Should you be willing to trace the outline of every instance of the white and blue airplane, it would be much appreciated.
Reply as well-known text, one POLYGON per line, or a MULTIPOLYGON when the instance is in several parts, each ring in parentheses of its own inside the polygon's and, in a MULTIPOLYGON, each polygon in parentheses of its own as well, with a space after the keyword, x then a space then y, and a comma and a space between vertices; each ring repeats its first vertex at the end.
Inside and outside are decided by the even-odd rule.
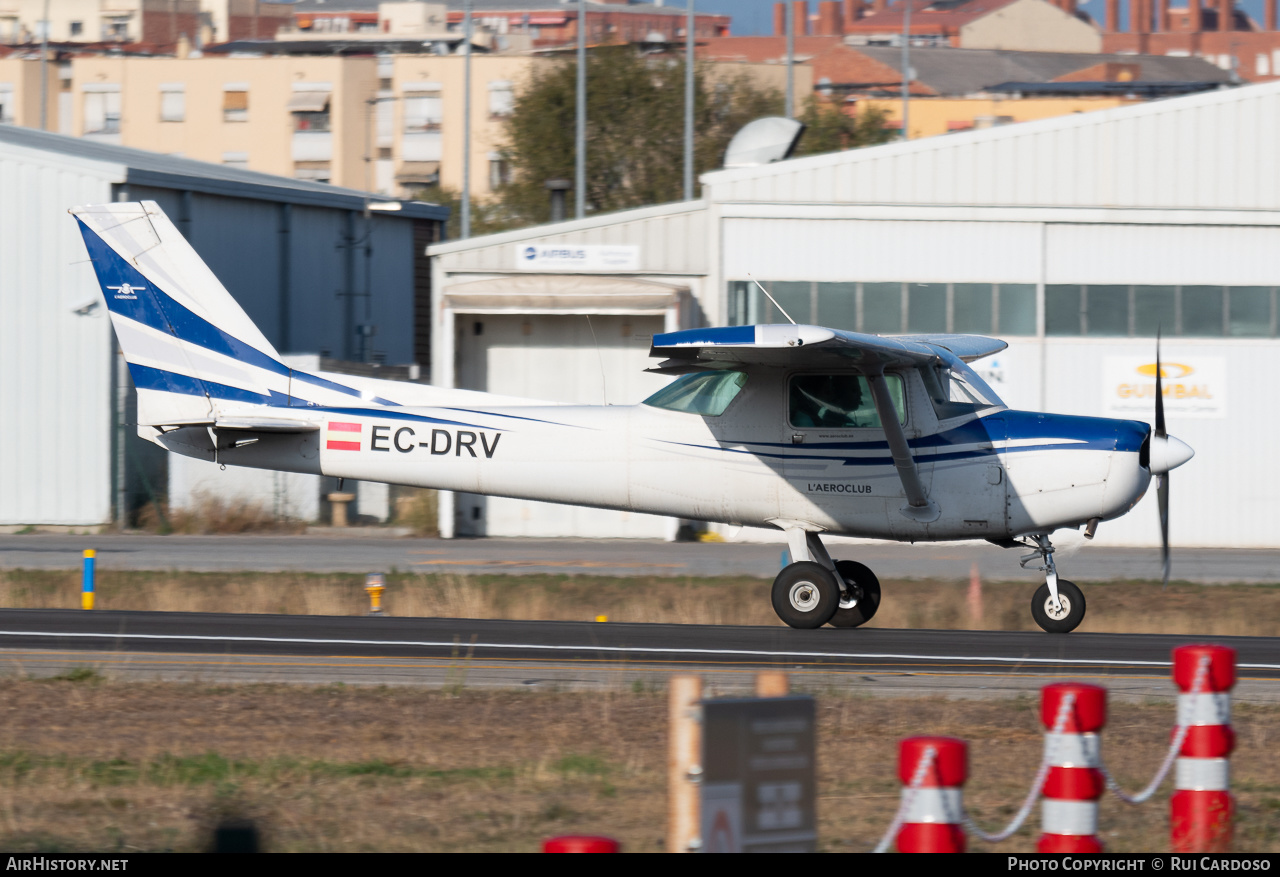
POLYGON ((771 602, 780 618, 793 628, 856 627, 872 619, 881 600, 880 584, 870 568, 851 560, 833 561, 821 540, 825 533, 911 542, 984 539, 1005 547, 1025 546, 1046 576, 1032 598, 1032 616, 1048 632, 1076 629, 1086 612, 1079 587, 1057 575, 1050 536, 1058 529, 1084 527, 1089 538, 1099 524, 1131 511, 1157 476, 1165 578, 1169 576, 1168 472, 1192 458, 1192 448, 1166 432, 1158 377, 1154 429, 1141 422, 1009 410, 967 363, 1006 348, 1000 339, 968 335, 878 336, 793 324, 694 329, 654 336, 651 355, 665 359, 652 370, 676 379, 639 405, 621 406, 565 405, 408 383, 302 371, 289 367, 153 201, 73 208, 137 391, 138 435, 175 453, 225 464, 649 513, 707 522, 778 529, 787 536, 792 561, 774 579, 771 602))

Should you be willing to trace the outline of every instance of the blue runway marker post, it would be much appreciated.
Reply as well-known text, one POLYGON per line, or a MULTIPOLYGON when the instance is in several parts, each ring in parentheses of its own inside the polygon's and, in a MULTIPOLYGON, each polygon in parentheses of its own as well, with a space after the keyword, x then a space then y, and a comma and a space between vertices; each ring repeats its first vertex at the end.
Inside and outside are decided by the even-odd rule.
POLYGON ((96 549, 84 549, 83 554, 82 597, 82 608, 91 611, 94 607, 96 549))

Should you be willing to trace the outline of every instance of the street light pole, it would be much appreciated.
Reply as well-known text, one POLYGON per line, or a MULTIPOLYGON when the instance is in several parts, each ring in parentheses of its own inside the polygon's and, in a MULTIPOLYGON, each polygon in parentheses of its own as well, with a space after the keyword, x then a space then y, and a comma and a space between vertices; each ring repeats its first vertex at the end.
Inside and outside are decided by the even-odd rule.
POLYGON ((585 0, 578 0, 578 22, 576 101, 575 136, 575 217, 580 220, 585 214, 585 187, 586 165, 585 159, 586 137, 586 43, 585 39, 586 17, 585 0))
POLYGON ((684 200, 689 201, 694 199, 694 61, 695 49, 694 26, 694 0, 687 0, 686 46, 685 109, 684 150, 684 200))
POLYGON ((794 118, 794 112, 794 8, 786 8, 785 22, 786 44, 786 79, 785 114, 787 118, 794 118))
POLYGON ((464 50, 465 54, 464 77, 464 136, 463 179, 461 202, 460 237, 465 239, 470 237, 471 219, 470 179, 471 173, 471 108, 472 98, 471 91, 473 22, 472 17, 472 0, 466 0, 464 15, 464 50))
POLYGON ((909 88, 911 77, 909 48, 910 40, 911 0, 900 0, 904 5, 904 22, 902 42, 902 91, 901 95, 902 107, 902 137, 904 141, 909 139, 909 88))

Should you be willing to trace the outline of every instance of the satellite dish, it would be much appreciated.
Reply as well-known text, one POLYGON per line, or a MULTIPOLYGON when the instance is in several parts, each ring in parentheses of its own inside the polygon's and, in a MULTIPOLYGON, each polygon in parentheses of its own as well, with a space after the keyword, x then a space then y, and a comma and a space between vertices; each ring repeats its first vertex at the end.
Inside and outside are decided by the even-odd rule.
POLYGON ((747 123, 732 139, 725 153, 724 168, 754 167, 782 160, 790 156, 805 126, 796 120, 784 117, 766 117, 747 123))

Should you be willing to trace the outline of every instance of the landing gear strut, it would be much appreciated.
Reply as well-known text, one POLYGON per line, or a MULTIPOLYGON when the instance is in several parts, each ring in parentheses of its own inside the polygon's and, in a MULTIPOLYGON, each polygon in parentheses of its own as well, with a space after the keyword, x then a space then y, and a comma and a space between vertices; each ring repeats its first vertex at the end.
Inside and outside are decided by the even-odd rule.
POLYGON ((1037 589, 1032 600, 1032 615, 1037 624, 1046 632, 1065 633, 1074 630, 1082 621, 1087 608, 1082 591, 1073 583, 1058 577, 1053 557, 1054 549, 1047 534, 1037 534, 1032 537, 1037 551, 1021 557, 1020 564, 1024 569, 1037 558, 1041 558, 1043 564, 1037 568, 1046 573, 1046 582, 1037 589))
POLYGON ((880 602, 881 593, 879 581, 868 567, 852 561, 833 561, 816 533, 795 529, 787 530, 792 562, 779 573, 772 587, 772 601, 776 614, 792 628, 813 629, 828 623, 835 627, 858 627, 873 618, 880 602))

